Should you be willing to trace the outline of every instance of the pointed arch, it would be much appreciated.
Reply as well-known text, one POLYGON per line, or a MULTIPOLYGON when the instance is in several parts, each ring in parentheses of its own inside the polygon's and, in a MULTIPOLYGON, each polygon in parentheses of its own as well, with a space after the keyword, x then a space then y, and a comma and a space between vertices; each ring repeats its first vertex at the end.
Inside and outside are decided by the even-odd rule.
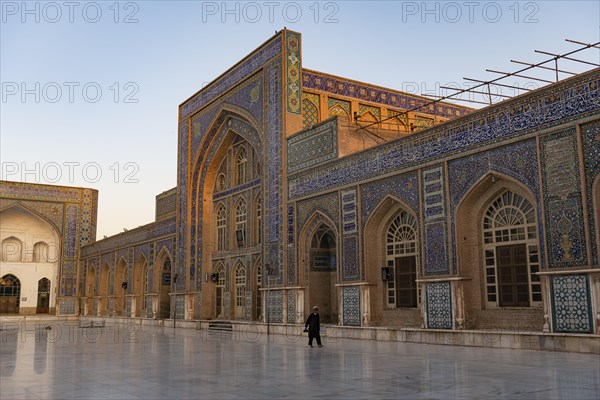
POLYGON ((51 281, 46 277, 42 277, 38 282, 37 298, 36 313, 39 314, 45 314, 49 313, 50 309, 51 281))
POLYGON ((215 277, 215 317, 219 319, 220 318, 225 318, 226 306, 225 308, 226 285, 226 273, 224 264, 221 260, 213 261, 213 273, 215 277))
POLYGON ((91 263, 88 268, 85 278, 85 294, 86 298, 85 307, 85 315, 95 315, 96 313, 95 309, 97 291, 97 277, 98 271, 94 263, 91 263))
POLYGON ((259 191, 255 197, 254 205, 255 203, 254 212, 254 243, 258 245, 262 244, 263 230, 262 224, 263 222, 262 197, 262 192, 259 191))
MULTIPOLYGON (((235 248, 235 204, 234 199, 245 191, 250 191, 248 183, 258 182, 261 174, 255 173, 254 166, 260 165, 260 158, 263 153, 263 144, 264 136, 260 134, 262 124, 255 124, 244 117, 243 113, 223 111, 216 117, 199 146, 190 181, 191 189, 191 200, 189 206, 191 215, 188 233, 193 229, 202 234, 193 236, 190 248, 191 254, 182 255, 186 259, 195 255, 196 269, 203 272, 195 275, 199 277, 212 270, 212 263, 201 263, 200 260, 209 260, 222 257, 222 253, 235 248), (236 159, 240 146, 244 146, 247 151, 247 166, 246 183, 240 186, 236 184, 236 175, 235 171, 236 159), (234 176, 229 181, 228 189, 222 192, 215 192, 217 178, 221 164, 226 156, 230 160, 228 172, 234 176), (220 224, 221 229, 217 229, 217 212, 222 202, 226 212, 220 224)), ((206 290, 202 292, 205 317, 214 317, 215 290, 206 290)), ((245 245, 242 250, 241 246, 237 251, 250 252, 253 246, 245 245)), ((248 225, 244 239, 244 244, 248 244, 248 225)), ((251 197, 247 197, 247 207, 251 202, 251 197)))
POLYGON ((14 208, 18 209, 22 209, 26 212, 33 214, 36 217, 49 224, 57 238, 61 238, 61 229, 51 220, 39 212, 23 203, 19 202, 18 203, 12 204, 6 207, 0 209, 0 213, 8 210, 14 208))
MULTIPOLYGON (((245 113, 243 109, 228 109, 228 107, 223 107, 221 111, 217 112, 211 124, 198 147, 206 150, 198 152, 192 165, 192 171, 195 171, 191 182, 196 183, 201 179, 201 175, 214 176, 212 182, 206 181, 206 186, 213 184, 216 177, 214 173, 220 166, 223 159, 226 154, 225 150, 233 144, 234 140, 238 135, 244 139, 253 146, 255 151, 260 154, 262 147, 262 140, 258 134, 260 125, 249 113, 245 113), (232 127, 232 120, 239 120, 251 129, 246 130, 236 129, 232 127), (213 159, 208 159, 211 155, 213 159), (208 164, 209 168, 205 168, 208 164)), ((197 185, 197 189, 203 190, 197 185)))
POLYGON ((17 276, 10 274, 6 274, 0 278, 0 314, 19 314, 21 287, 21 283, 17 276))
POLYGON ((298 282, 305 287, 304 310, 309 310, 315 305, 319 306, 322 322, 333 323, 338 323, 338 289, 336 285, 340 281, 338 264, 339 256, 339 237, 336 225, 329 217, 319 210, 315 210, 309 218, 299 234, 299 259, 300 263, 298 282))
POLYGON ((339 125, 342 126, 346 126, 350 125, 350 119, 351 121, 350 115, 343 106, 339 104, 336 104, 331 107, 328 109, 329 117, 337 116, 338 117, 339 125))
POLYGON ((40 263, 45 263, 50 262, 49 245, 44 241, 39 241, 34 244, 33 249, 33 262, 40 263))
POLYGON ((299 258, 304 261, 304 267, 299 272, 298 281, 302 286, 306 286, 308 281, 308 274, 310 267, 310 251, 314 235, 315 235, 321 226, 327 226, 331 232, 334 232, 337 240, 337 228, 335 222, 330 217, 320 210, 315 210, 307 220, 307 221, 301 229, 299 237, 299 249, 301 249, 302 253, 299 258))
POLYGON ((247 273, 246 265, 242 260, 238 260, 234 266, 234 313, 235 319, 246 319, 246 295, 247 273))
POLYGON ((2 262, 23 262, 23 241, 17 237, 13 235, 6 238, 2 240, 2 262))
POLYGON ((241 247, 245 246, 246 241, 247 213, 247 203, 244 196, 240 196, 236 203, 235 210, 235 233, 236 235, 237 247, 241 247))
POLYGON ((262 259, 259 255, 254 263, 254 300, 255 310, 253 318, 258 321, 262 321, 262 294, 261 289, 263 286, 263 276, 262 259))
POLYGON ((225 251, 227 248, 227 210, 225 205, 223 202, 219 202, 216 208, 215 217, 216 221, 215 221, 217 244, 216 251, 225 251))
POLYGON ((169 318, 171 309, 171 300, 170 296, 171 290, 171 277, 173 266, 173 258, 166 246, 163 246, 158 253, 156 260, 156 262, 153 267, 155 269, 154 274, 154 287, 155 292, 158 296, 158 303, 157 305, 158 309, 157 314, 160 319, 169 318))
POLYGON ((363 237, 363 241, 365 269, 365 281, 372 285, 369 308, 370 312, 370 324, 374 325, 387 324, 391 325, 400 323, 404 326, 420 326, 419 293, 417 280, 422 260, 420 246, 419 214, 401 199, 392 195, 386 195, 377 205, 365 222, 363 237), (382 279, 382 267, 386 267, 386 280, 382 279))
POLYGON ((146 297, 148 285, 148 263, 144 254, 140 253, 135 261, 133 269, 133 293, 135 300, 135 305, 134 316, 139 316, 137 317, 148 315, 144 312, 146 309, 146 297))
POLYGON ((130 285, 128 274, 128 263, 125 257, 121 256, 114 269, 113 285, 113 289, 112 293, 114 297, 113 309, 111 311, 113 315, 120 316, 130 316, 126 314, 126 297, 128 290, 128 285, 130 285))
POLYGON ((249 175, 248 167, 249 161, 249 153, 244 144, 241 144, 238 149, 235 158, 235 167, 236 185, 239 186, 244 184, 248 181, 249 175))
POLYGON ((98 314, 103 316, 108 315, 109 308, 108 307, 108 302, 110 279, 110 269, 109 264, 105 262, 100 268, 100 274, 98 286, 97 295, 99 297, 98 310, 97 309, 98 314))
MULTIPOLYGON (((463 283, 464 298, 470 300, 459 306, 463 307, 462 318, 466 321, 465 328, 508 328, 515 329, 515 320, 527 324, 522 327, 528 329, 541 329, 544 323, 542 305, 543 296, 539 276, 535 274, 541 262, 539 208, 536 196, 526 185, 513 178, 496 171, 489 171, 473 184, 457 204, 455 215, 454 233, 456 238, 457 266, 460 275, 471 278, 463 283), (504 310, 505 305, 517 303, 498 301, 500 287, 507 283, 508 275, 527 270, 521 277, 531 277, 534 271, 533 280, 527 290, 528 302, 525 308, 511 306, 510 311, 504 310), (520 212, 519 207, 525 204, 523 225, 517 227, 520 212)), ((506 289, 522 291, 525 285, 519 284, 506 289)), ((508 291, 503 296, 508 297, 508 291)))
POLYGON ((379 122, 379 119, 373 112, 369 111, 365 111, 360 117, 360 122, 368 123, 372 123, 379 122))

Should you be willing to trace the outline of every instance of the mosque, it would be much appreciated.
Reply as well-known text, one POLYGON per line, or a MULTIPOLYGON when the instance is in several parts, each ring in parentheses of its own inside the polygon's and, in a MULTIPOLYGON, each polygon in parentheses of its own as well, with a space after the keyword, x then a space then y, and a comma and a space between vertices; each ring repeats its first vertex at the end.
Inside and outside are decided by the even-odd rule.
POLYGON ((341 327, 382 327, 448 331, 489 329, 597 335, 600 329, 600 69, 595 69, 496 104, 477 110, 326 74, 302 67, 301 34, 284 29, 179 106, 177 186, 156 196, 156 221, 102 240, 96 240, 97 190, 3 181, 0 189, 1 233, 0 313, 71 315, 152 320, 225 321, 229 323, 268 323, 278 326, 302 324, 313 305, 318 305, 323 323, 341 327))

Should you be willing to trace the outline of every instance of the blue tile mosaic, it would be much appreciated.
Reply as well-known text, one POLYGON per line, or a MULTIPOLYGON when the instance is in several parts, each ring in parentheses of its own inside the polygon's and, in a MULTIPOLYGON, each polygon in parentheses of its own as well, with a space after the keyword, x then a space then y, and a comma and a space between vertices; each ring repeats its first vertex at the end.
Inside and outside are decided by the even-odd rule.
POLYGON ((297 204, 297 221, 296 225, 299 232, 302 232, 307 221, 316 211, 320 212, 326 216, 338 227, 339 225, 339 201, 337 193, 331 193, 321 196, 312 198, 308 200, 300 201, 297 204))
POLYGON ((538 93, 519 97, 469 116, 437 126, 422 132, 378 146, 366 151, 350 155, 333 163, 326 164, 300 176, 290 177, 288 187, 290 200, 379 176, 383 169, 389 173, 444 157, 466 152, 471 149, 498 142, 509 136, 513 138, 523 136, 537 131, 542 127, 547 127, 595 113, 600 107, 600 87, 597 76, 590 74, 576 83, 569 81, 560 83, 544 92, 543 96, 538 93), (555 95, 561 99, 557 103, 549 105, 537 99, 549 95, 555 95))
POLYGON ((600 121, 594 122, 582 125, 581 129, 583 134, 584 150, 584 162, 587 180, 586 181, 587 201, 588 219, 590 226, 590 232, 592 247, 592 264, 599 265, 599 254, 600 250, 597 246, 598 241, 596 237, 596 227, 600 223, 600 219, 594 215, 595 209, 594 204, 600 204, 600 198, 594 194, 594 183, 600 173, 600 121))
POLYGON ((446 237, 446 223, 442 221, 440 222, 432 223, 425 225, 425 247, 424 251, 425 255, 425 263, 424 270, 426 275, 445 274, 449 274, 448 261, 448 249, 446 237))
POLYGON ((416 214, 419 206, 418 176, 416 171, 411 172, 367 183, 360 186, 361 206, 361 218, 363 227, 369 217, 375 209, 387 195, 393 195, 407 205, 411 207, 410 211, 416 214))
POLYGON ((360 287, 343 287, 342 290, 343 319, 343 326, 361 326, 360 292, 360 287))
POLYGON ((338 155, 337 120, 334 118, 322 122, 309 129, 300 132, 292 136, 287 139, 287 168, 288 174, 294 173, 313 167, 329 160, 336 159, 338 155))
POLYGON ((587 252, 585 244, 585 230, 580 228, 584 222, 580 185, 579 166, 577 160, 578 148, 575 128, 570 128, 562 131, 542 136, 540 140, 540 160, 542 167, 542 180, 544 191, 544 215, 548 232, 546 236, 546 245, 549 251, 550 258, 548 262, 550 268, 574 267, 587 265, 587 252))
MULTIPOLYGON (((422 106, 429 102, 421 97, 411 95, 351 81, 347 81, 342 78, 335 77, 323 74, 313 71, 303 71, 302 76, 302 85, 304 88, 321 90, 333 94, 337 94, 371 102, 389 105, 395 108, 406 109, 412 109, 418 106, 422 106)), ((461 107, 445 104, 443 105, 431 105, 422 109, 422 111, 436 114, 451 118, 467 115, 471 110, 461 107)))
POLYGON ((453 327, 452 305, 451 286, 449 282, 439 282, 435 283, 429 283, 425 285, 426 295, 425 293, 427 327, 430 329, 452 329, 453 327))
MULTIPOLYGON (((448 176, 450 195, 450 208, 455 211, 459 203, 481 178, 489 173, 500 173, 513 179, 521 185, 530 189, 536 196, 537 203, 536 207, 538 211, 537 217, 538 221, 542 221, 542 215, 539 196, 539 181, 538 177, 536 141, 532 139, 515 143, 465 157, 453 160, 448 163, 448 176)), ((451 228, 453 243, 457 242, 456 235, 455 212, 451 216, 451 228)), ((456 253, 453 252, 453 272, 457 273, 457 264, 456 253)), ((543 241, 540 245, 541 251, 542 265, 545 265, 544 260, 543 241)), ((539 224, 538 237, 543 237, 543 225, 539 224)))
POLYGON ((553 331, 558 332, 581 333, 593 333, 593 319, 588 278, 586 275, 567 275, 565 276, 551 276, 551 285, 553 316, 553 331))
POLYGON ((283 323, 283 292, 280 290, 269 290, 266 295, 267 301, 267 310, 269 321, 273 323, 283 323))
POLYGON ((259 69, 266 63, 282 51, 281 35, 277 35, 272 41, 261 48, 247 58, 244 62, 237 66, 222 78, 215 82, 213 82, 180 107, 180 118, 184 118, 188 116, 242 81, 247 77, 259 69))
POLYGON ((340 194, 341 195, 342 213, 342 229, 343 235, 353 234, 358 231, 357 210, 357 197, 356 188, 351 189, 342 191, 340 194))

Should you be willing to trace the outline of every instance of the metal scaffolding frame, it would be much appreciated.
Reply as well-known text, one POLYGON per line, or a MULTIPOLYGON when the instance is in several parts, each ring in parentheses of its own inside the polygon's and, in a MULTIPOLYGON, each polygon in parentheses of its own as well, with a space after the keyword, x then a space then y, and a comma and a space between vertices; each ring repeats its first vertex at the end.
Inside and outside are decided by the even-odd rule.
MULTIPOLYGON (((576 49, 562 54, 556 54, 545 51, 535 50, 536 53, 552 56, 550 58, 538 63, 531 63, 515 60, 509 60, 513 63, 527 66, 514 72, 505 72, 486 68, 487 72, 502 75, 494 79, 484 80, 463 77, 464 81, 475 82, 475 86, 463 89, 446 86, 440 86, 441 89, 455 91, 449 95, 443 96, 421 94, 421 96, 432 100, 420 105, 374 122, 359 126, 356 131, 363 130, 374 135, 368 128, 405 114, 423 109, 433 105, 434 109, 433 114, 436 115, 436 107, 438 103, 446 100, 467 102, 474 104, 482 104, 487 106, 495 104, 492 98, 499 97, 502 101, 515 97, 511 95, 492 93, 492 87, 495 86, 513 89, 518 95, 535 89, 498 82, 511 77, 521 78, 543 83, 545 85, 560 81, 560 73, 572 76, 578 75, 578 73, 559 68, 558 60, 564 60, 596 68, 600 67, 600 63, 573 57, 573 55, 586 50, 593 49, 598 49, 597 60, 600 61, 600 42, 592 43, 586 43, 565 38, 566 42, 580 46, 576 49), (540 70, 554 72, 554 81, 537 76, 523 75, 523 71, 535 71, 540 70), (488 101, 456 98, 465 93, 469 93, 488 97, 488 101), (554 66, 547 66, 550 62, 554 66)), ((354 122, 358 125, 360 116, 354 115, 354 122)), ((376 136, 380 139, 386 141, 382 137, 376 136)))

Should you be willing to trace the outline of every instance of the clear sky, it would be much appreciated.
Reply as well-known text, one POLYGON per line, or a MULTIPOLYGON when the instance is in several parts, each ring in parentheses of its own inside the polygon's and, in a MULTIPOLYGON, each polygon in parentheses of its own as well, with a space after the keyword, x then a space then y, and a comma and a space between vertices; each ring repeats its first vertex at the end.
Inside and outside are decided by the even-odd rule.
MULTIPOLYGON (((303 33, 303 67, 387 87, 419 93, 441 94, 437 87, 452 83, 465 84, 463 77, 491 79, 497 76, 484 70, 514 71, 521 67, 509 60, 540 62, 548 57, 533 53, 535 49, 562 53, 578 47, 563 40, 567 38, 589 43, 600 41, 600 1, 458 1, 454 2, 372 1, 259 1, 255 2, 165 1, 75 1, 39 2, 1 1, 0 75, 2 88, 0 122, 0 151, 3 179, 96 188, 100 191, 97 238, 153 221, 155 195, 176 186, 177 118, 178 105, 284 27, 303 33)), ((589 68, 572 62, 563 68, 579 72, 589 68)), ((596 50, 584 57, 599 63, 600 51, 596 50)))

